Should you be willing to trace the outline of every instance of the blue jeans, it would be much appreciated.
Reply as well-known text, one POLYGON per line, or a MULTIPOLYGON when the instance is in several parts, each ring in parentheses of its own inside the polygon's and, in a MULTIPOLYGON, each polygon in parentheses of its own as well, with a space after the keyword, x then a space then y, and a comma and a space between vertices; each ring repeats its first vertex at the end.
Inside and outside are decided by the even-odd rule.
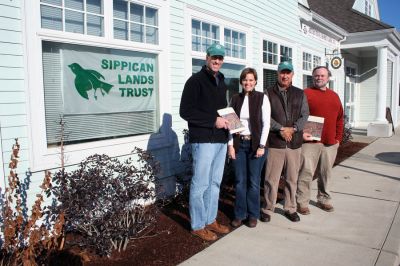
POLYGON ((189 209, 191 220, 191 226, 192 230, 198 230, 203 228, 207 225, 213 223, 216 219, 218 208, 220 186, 222 179, 227 149, 227 144, 223 143, 192 143, 193 169, 193 176, 191 181, 189 201, 189 209))
POLYGON ((239 149, 236 153, 236 158, 234 161, 236 198, 235 201, 234 213, 236 219, 243 220, 247 218, 254 218, 258 219, 260 215, 260 183, 261 177, 260 177, 263 165, 264 165, 267 152, 266 149, 263 156, 258 158, 255 157, 255 152, 252 151, 251 146, 251 141, 241 141, 239 149))

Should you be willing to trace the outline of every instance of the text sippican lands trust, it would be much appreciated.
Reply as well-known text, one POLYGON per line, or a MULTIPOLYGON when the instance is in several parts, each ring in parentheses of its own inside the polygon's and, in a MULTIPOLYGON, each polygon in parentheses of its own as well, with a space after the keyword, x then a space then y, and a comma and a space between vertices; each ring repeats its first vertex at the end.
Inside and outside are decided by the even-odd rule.
POLYGON ((152 96, 153 91, 154 77, 154 64, 148 63, 131 62, 125 61, 117 60, 101 59, 101 68, 105 70, 112 70, 121 71, 119 74, 117 71, 117 81, 119 85, 119 89, 121 97, 143 97, 152 96))

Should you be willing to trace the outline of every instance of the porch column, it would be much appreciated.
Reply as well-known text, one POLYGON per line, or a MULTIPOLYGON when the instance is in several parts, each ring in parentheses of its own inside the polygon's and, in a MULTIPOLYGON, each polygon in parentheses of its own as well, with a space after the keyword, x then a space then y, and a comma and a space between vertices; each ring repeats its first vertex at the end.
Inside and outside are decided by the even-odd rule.
POLYGON ((378 85, 376 97, 376 112, 375 121, 369 124, 367 128, 367 136, 386 137, 390 137, 392 134, 391 126, 386 119, 386 107, 387 85, 387 68, 388 46, 381 46, 377 47, 378 53, 377 71, 378 71, 378 85))
POLYGON ((387 60, 388 50, 387 46, 378 47, 378 86, 377 93, 376 112, 376 116, 375 118, 376 122, 381 123, 387 123, 386 116, 386 107, 387 85, 387 60))

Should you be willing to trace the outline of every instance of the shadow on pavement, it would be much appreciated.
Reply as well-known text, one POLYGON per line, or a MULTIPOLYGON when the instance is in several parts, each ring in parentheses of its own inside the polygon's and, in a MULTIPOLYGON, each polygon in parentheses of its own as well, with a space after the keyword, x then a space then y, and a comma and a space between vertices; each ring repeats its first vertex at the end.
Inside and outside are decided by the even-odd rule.
POLYGON ((380 160, 386 162, 400 165, 400 152, 384 152, 382 153, 378 153, 375 157, 380 160))

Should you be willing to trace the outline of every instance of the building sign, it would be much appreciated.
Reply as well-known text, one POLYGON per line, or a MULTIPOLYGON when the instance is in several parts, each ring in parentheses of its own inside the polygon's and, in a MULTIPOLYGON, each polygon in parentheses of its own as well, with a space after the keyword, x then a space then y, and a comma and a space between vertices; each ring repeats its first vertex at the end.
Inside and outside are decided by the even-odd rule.
POLYGON ((156 94, 157 86, 155 81, 156 73, 156 56, 151 54, 135 52, 121 52, 117 54, 105 54, 92 52, 62 49, 62 56, 63 92, 64 114, 87 114, 144 111, 155 110, 156 104, 156 94))
POLYGON ((304 24, 301 24, 301 30, 303 33, 304 34, 308 36, 311 36, 318 39, 329 43, 334 45, 335 47, 338 46, 338 41, 319 31, 304 24))
POLYGON ((342 59, 340 57, 336 56, 331 59, 331 64, 332 68, 337 69, 339 69, 341 67, 342 63, 342 59))

